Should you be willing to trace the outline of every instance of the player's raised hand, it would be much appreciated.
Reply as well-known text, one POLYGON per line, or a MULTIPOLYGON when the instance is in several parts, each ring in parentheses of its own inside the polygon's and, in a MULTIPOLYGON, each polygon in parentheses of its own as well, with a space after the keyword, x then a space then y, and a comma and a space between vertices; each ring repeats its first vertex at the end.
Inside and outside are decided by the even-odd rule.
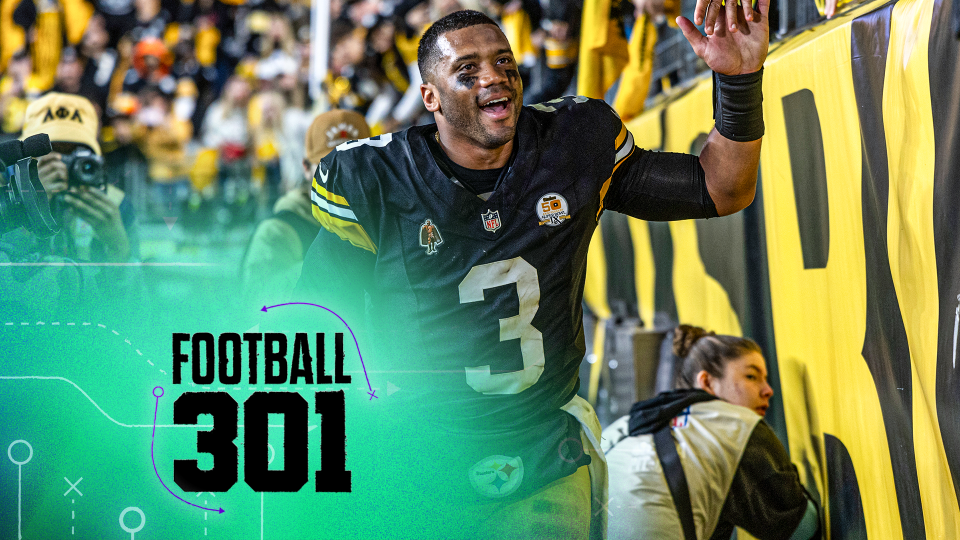
MULTIPOLYGON (((704 24, 704 30, 708 35, 712 35, 718 28, 716 25, 718 16, 721 11, 725 11, 728 21, 736 20, 736 12, 740 4, 741 0, 697 0, 694 15, 694 19, 697 25, 704 24)), ((744 12, 744 16, 747 21, 752 21, 754 16, 752 2, 752 0, 743 0, 742 8, 744 12)), ((731 24, 727 29, 734 32, 738 29, 731 24)))
POLYGON ((704 36, 688 18, 678 17, 676 22, 697 55, 704 60, 713 71, 727 75, 736 75, 758 71, 765 61, 769 45, 769 0, 758 0, 757 10, 753 10, 749 0, 743 0, 743 5, 739 5, 738 0, 726 0, 727 4, 724 8, 719 0, 698 0, 695 17, 698 21, 705 20, 704 26, 708 35, 704 36))

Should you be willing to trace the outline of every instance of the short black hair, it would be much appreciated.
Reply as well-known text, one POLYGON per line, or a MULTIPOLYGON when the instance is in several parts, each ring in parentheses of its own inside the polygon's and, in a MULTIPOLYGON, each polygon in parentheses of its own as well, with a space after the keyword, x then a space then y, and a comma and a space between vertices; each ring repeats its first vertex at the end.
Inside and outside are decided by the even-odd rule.
POLYGON ((331 48, 335 47, 342 41, 354 33, 355 28, 350 20, 340 19, 332 21, 330 28, 330 42, 331 48))
POLYGON ((496 22, 486 15, 480 12, 472 10, 464 10, 455 12, 440 19, 430 26, 421 38, 418 47, 418 66, 423 82, 429 82, 427 75, 433 70, 440 58, 440 52, 437 46, 438 39, 446 33, 477 25, 491 24, 499 28, 496 22))

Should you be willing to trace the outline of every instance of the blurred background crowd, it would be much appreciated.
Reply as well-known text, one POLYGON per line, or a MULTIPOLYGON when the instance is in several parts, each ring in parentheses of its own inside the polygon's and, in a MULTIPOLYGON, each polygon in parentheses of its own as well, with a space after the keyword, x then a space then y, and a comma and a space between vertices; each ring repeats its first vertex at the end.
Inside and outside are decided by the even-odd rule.
MULTIPOLYGON (((69 132, 83 123, 82 151, 98 154, 109 189, 74 188, 62 163, 75 163, 76 144, 59 147, 53 138, 55 154, 40 160, 41 177, 56 214, 58 207, 72 212, 72 218, 54 215, 66 227, 49 243, 12 240, 5 234, 0 256, 118 264, 192 260, 233 267, 222 274, 236 277, 239 262, 249 250, 256 224, 282 210, 278 205, 285 193, 308 193, 309 170, 319 158, 309 159, 306 133, 316 115, 331 110, 356 112, 366 122, 326 123, 314 140, 332 141, 354 139, 355 125, 375 136, 433 120, 422 106, 416 61, 417 42, 432 21, 461 8, 482 10, 500 23, 521 66, 525 105, 572 94, 606 98, 626 120, 643 112, 645 104, 705 70, 672 21, 681 13, 692 19, 695 0, 0 0, 0 142, 50 130, 53 117, 69 132), (83 248, 103 242, 103 250, 83 248), (84 97, 92 109, 72 98, 84 97)), ((774 0, 771 11, 771 36, 775 39, 836 11, 835 0, 774 0)), ((107 290, 137 272, 155 273, 155 290, 144 292, 179 295, 166 278, 193 279, 184 273, 163 275, 164 269, 125 271, 123 279, 101 272, 107 290)), ((221 277, 205 274, 216 284, 221 277)))
MULTIPOLYGON (((419 94, 416 49, 421 32, 435 19, 462 8, 482 10, 501 22, 523 67, 526 103, 536 103, 578 91, 574 82, 581 39, 599 41, 606 54, 626 60, 631 37, 641 46, 680 35, 666 26, 680 10, 679 0, 588 1, 588 10, 601 3, 603 22, 585 11, 583 0, 335 0, 329 2, 327 70, 320 89, 308 90, 311 55, 311 4, 302 0, 193 0, 0 0, 0 139, 20 136, 27 104, 49 90, 84 96, 95 105, 101 125, 100 139, 111 182, 125 182, 141 218, 187 217, 187 227, 204 202, 220 196, 231 213, 203 217, 219 226, 238 221, 252 221, 302 178, 303 141, 307 125, 315 114, 332 107, 363 113, 374 135, 433 120, 424 114, 419 94), (590 27, 581 37, 581 17, 590 27), (650 36, 631 36, 637 30, 650 36)), ((646 88, 630 88, 635 105, 625 116, 638 112, 648 95, 646 88)), ((659 90, 661 77, 655 77, 654 91, 659 90)), ((670 72, 676 82, 678 67, 670 72)))

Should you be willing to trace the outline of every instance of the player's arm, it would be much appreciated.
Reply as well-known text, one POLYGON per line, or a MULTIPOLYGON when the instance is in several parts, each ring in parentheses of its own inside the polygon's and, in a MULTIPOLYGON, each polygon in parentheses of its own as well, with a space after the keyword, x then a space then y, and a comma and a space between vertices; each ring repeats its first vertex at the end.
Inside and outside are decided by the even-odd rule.
POLYGON ((601 209, 610 209, 634 217, 650 221, 666 221, 718 217, 718 212, 706 183, 704 170, 696 156, 678 153, 648 151, 634 147, 631 138, 627 143, 632 146, 621 151, 618 156, 624 156, 616 165, 610 178, 601 188, 601 209))
POLYGON ((376 260, 377 247, 368 231, 372 224, 364 209, 368 206, 365 194, 353 171, 343 169, 344 164, 336 149, 322 160, 315 173, 311 189, 312 213, 323 227, 306 253, 300 279, 294 291, 295 301, 317 302, 333 310, 346 319, 363 320, 364 291, 370 288, 373 281, 373 270, 376 260))
POLYGON ((677 22, 694 51, 714 72, 714 112, 716 127, 710 134, 698 159, 704 170, 708 189, 720 216, 739 211, 749 205, 754 198, 762 134, 764 130, 761 105, 762 68, 767 54, 769 42, 769 0, 759 0, 756 11, 752 9, 751 0, 728 0, 724 10, 720 0, 698 0, 695 15, 698 21, 705 20, 708 36, 703 36, 689 19, 678 17, 677 22))
POLYGON ((292 301, 316 303, 331 309, 352 325, 354 321, 364 321, 364 293, 371 287, 376 256, 341 239, 334 233, 321 229, 305 255, 300 278, 294 290, 292 301))
POLYGON ((688 19, 679 16, 678 23, 694 50, 714 71, 714 109, 715 127, 708 136, 699 158, 683 154, 653 153, 635 148, 628 131, 618 122, 621 135, 617 136, 615 165, 609 181, 601 190, 602 206, 646 220, 670 220, 722 216, 737 212, 751 203, 755 195, 761 142, 764 129, 762 113, 762 66, 767 54, 769 29, 767 19, 769 0, 760 0, 757 11, 751 13, 751 20, 744 19, 743 9, 739 8, 740 24, 734 23, 736 31, 730 29, 722 12, 716 16, 718 26, 709 37, 701 35, 688 19))
POLYGON ((747 207, 755 198, 761 141, 738 142, 725 138, 715 129, 709 134, 699 157, 699 164, 704 171, 706 185, 719 216, 731 215, 747 207))
POLYGON ((358 213, 363 214, 363 210, 368 206, 365 195, 357 178, 350 176, 357 173, 343 169, 338 150, 335 150, 322 159, 316 170, 311 187, 312 214, 319 222, 323 228, 335 234, 345 241, 359 248, 376 254, 377 246, 364 226, 358 213))

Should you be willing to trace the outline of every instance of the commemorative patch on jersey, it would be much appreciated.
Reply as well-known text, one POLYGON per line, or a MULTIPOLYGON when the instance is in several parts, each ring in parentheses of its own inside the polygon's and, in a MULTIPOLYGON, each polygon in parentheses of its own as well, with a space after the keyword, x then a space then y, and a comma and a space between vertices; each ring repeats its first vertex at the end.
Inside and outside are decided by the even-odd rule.
POLYGON ((426 255, 432 255, 437 253, 437 247, 444 243, 439 230, 436 225, 432 223, 431 219, 426 219, 424 223, 421 225, 419 235, 419 246, 426 248, 426 255))
POLYGON ((499 211, 492 211, 488 210, 486 213, 482 213, 481 217, 485 230, 491 232, 496 232, 501 226, 501 222, 499 214, 499 211))
POLYGON ((474 487, 481 495, 492 498, 500 498, 509 495, 518 489, 523 478, 524 472, 523 464, 520 457, 511 457, 500 455, 493 455, 482 460, 473 466, 468 473, 471 482, 474 487))
POLYGON ((674 429, 684 428, 689 425, 690 408, 688 407, 682 411, 680 415, 676 416, 671 422, 670 426, 674 429))
POLYGON ((539 225, 558 226, 571 217, 569 211, 569 206, 567 201, 562 195, 555 193, 549 193, 544 195, 538 200, 536 210, 539 220, 539 225))

